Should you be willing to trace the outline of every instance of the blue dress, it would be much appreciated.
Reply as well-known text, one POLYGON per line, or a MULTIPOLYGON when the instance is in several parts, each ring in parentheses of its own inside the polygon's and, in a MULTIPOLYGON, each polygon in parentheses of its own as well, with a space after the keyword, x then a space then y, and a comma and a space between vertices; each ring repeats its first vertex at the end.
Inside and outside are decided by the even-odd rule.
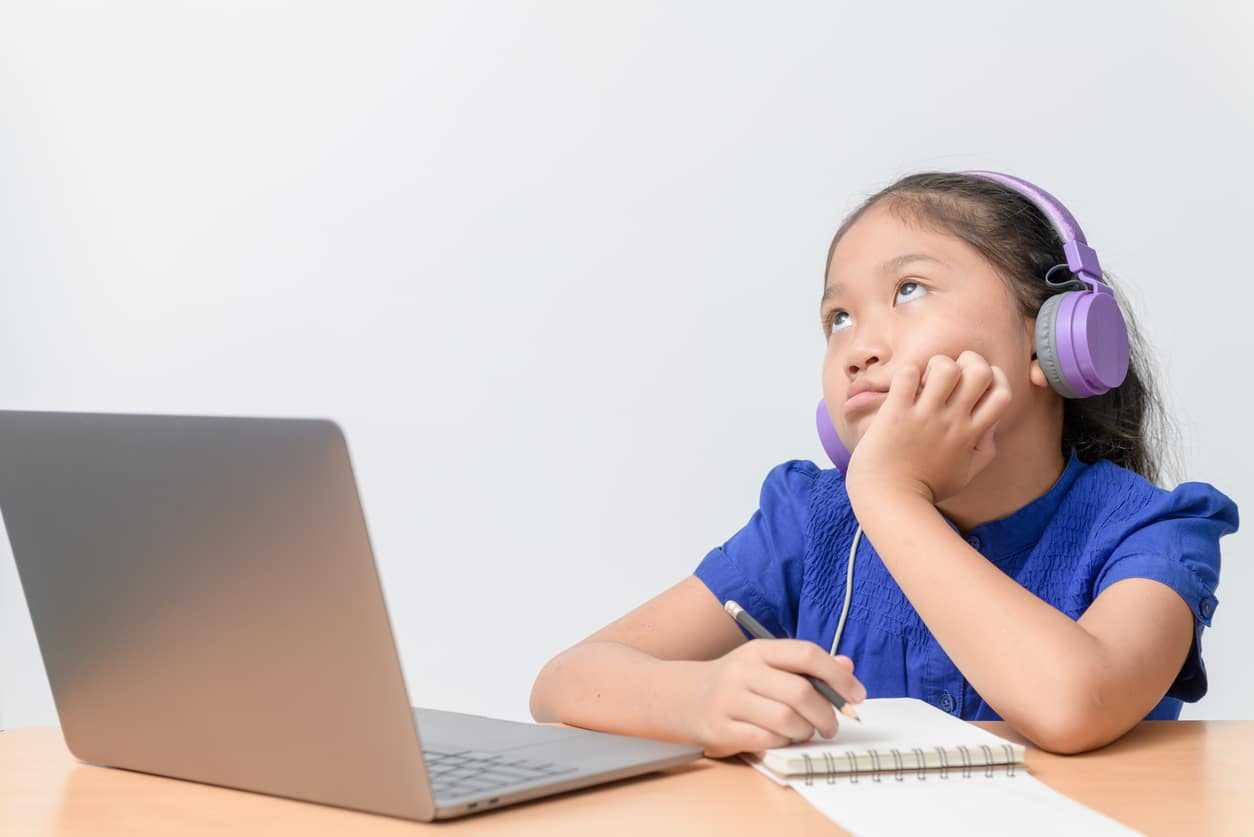
MULTIPOLYGON (((1238 527, 1238 510, 1232 500, 1207 483, 1188 482, 1170 491, 1156 487, 1137 474, 1104 460, 1090 465, 1080 461, 1073 451, 1061 476, 1046 493, 1009 516, 974 527, 965 536, 970 545, 1025 588, 1075 620, 1108 585, 1129 577, 1156 579, 1175 590, 1194 612, 1194 643, 1177 679, 1146 719, 1178 719, 1182 701, 1196 701, 1206 693, 1207 681, 1201 655, 1201 634, 1214 615, 1220 564, 1219 538, 1238 527)), ((807 639, 829 649, 844 600, 849 549, 857 526, 840 472, 795 459, 772 468, 761 489, 760 506, 740 532, 708 553, 694 572, 721 602, 735 599, 777 636, 807 639)), ((967 720, 999 720, 997 713, 976 693, 937 643, 863 534, 856 554, 851 606, 837 652, 850 657, 869 697, 916 697, 967 720)))

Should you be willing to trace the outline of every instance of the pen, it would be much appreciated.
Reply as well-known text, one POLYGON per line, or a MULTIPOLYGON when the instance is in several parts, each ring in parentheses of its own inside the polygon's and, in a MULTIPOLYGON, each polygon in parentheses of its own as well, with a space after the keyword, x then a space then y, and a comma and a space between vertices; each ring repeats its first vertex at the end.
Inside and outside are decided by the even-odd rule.
MULTIPOLYGON (((725 604, 724 609, 731 616, 746 630, 755 637, 761 639, 775 639, 776 637, 772 634, 737 603, 733 600, 729 600, 725 604)), ((839 712, 860 722, 858 715, 851 705, 824 681, 810 675, 803 675, 821 695, 829 701, 839 712)))

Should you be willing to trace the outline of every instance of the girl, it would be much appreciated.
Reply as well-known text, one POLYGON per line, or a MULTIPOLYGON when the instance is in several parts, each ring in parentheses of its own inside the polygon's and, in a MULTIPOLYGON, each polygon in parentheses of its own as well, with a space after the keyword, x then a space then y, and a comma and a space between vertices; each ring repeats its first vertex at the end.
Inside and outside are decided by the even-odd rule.
POLYGON ((1125 327, 1093 252, 1065 208, 1027 182, 990 172, 913 174, 872 196, 841 225, 829 250, 820 314, 826 345, 821 416, 835 432, 834 471, 792 460, 769 471, 757 510, 745 527, 702 559, 694 574, 551 660, 537 676, 530 704, 535 719, 701 745, 713 757, 836 734, 836 713, 802 675, 819 677, 854 704, 867 697, 919 697, 965 719, 1003 719, 1043 749, 1070 754, 1110 743, 1143 718, 1172 719, 1207 690, 1199 637, 1215 612, 1220 540, 1239 524, 1235 503, 1207 483, 1186 483, 1169 492, 1156 486, 1160 448, 1150 423, 1158 406, 1134 330, 1129 361, 1125 327), (722 607, 731 598, 781 639, 749 640, 722 607), (1092 307, 1086 327, 1077 308, 1092 307))

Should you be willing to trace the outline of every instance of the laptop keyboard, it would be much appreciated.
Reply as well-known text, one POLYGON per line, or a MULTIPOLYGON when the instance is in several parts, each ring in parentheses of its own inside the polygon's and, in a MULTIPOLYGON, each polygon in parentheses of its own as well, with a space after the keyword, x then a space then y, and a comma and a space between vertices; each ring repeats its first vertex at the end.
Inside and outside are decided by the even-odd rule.
POLYGON ((490 792, 497 789, 541 780, 575 771, 577 767, 511 757, 506 753, 494 753, 470 751, 443 752, 423 749, 429 778, 436 796, 446 798, 490 792))

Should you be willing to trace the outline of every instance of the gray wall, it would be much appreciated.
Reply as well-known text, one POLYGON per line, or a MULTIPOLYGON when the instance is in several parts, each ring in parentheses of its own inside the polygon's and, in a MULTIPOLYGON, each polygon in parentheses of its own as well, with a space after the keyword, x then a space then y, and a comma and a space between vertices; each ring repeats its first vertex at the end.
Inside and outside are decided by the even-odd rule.
MULTIPOLYGON (((331 416, 346 427, 414 702, 523 719, 532 677, 547 658, 677 580, 749 518, 768 468, 790 457, 822 459, 812 426, 822 348, 816 312, 826 245, 841 217, 869 192, 914 169, 982 167, 1014 172, 1041 184, 1067 203, 1129 295, 1154 345, 1180 431, 1184 478, 1211 481, 1239 501, 1254 495, 1254 463, 1239 401, 1252 348, 1245 246, 1252 210, 1251 10, 1242 2, 1129 6, 1063 2, 1029 10, 1019 4, 435 3, 103 3, 0 4, 0 408, 331 416)), ((1254 682, 1241 643, 1254 632, 1254 576, 1244 534, 1227 539, 1219 609, 1205 647, 1212 693, 1185 717, 1254 718, 1254 682)), ((0 540, 0 725, 57 722, 6 540, 0 540)))

